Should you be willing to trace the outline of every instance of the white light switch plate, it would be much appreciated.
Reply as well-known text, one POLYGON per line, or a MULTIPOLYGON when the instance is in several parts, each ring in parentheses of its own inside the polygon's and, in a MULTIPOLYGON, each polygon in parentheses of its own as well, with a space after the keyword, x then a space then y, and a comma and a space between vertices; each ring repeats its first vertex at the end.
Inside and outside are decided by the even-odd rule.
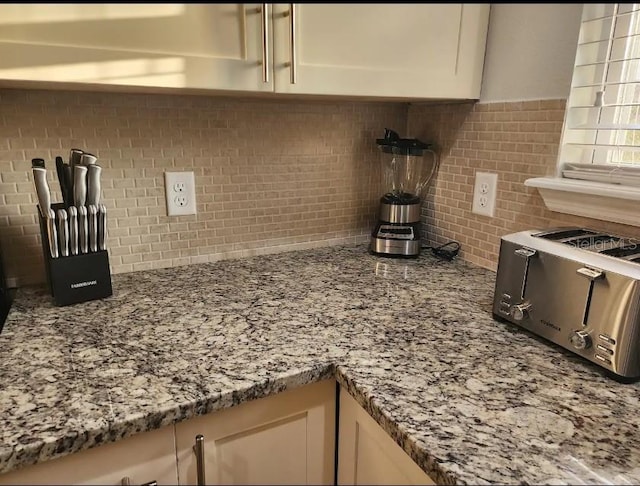
POLYGON ((495 212, 495 204, 497 189, 498 173, 492 173, 476 172, 475 177, 475 182, 473 198, 472 212, 481 215, 493 217, 495 212))
POLYGON ((195 183, 194 174, 191 170, 190 172, 165 172, 165 190, 168 216, 185 215, 189 215, 196 214, 195 183))

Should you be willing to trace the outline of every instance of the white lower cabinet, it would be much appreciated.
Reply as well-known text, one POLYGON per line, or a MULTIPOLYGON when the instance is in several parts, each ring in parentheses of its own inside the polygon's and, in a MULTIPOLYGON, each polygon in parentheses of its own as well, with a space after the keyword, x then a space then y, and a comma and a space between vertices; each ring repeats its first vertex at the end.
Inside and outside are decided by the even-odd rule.
POLYGON ((327 380, 200 416, 172 425, 57 459, 26 467, 0 476, 0 484, 139 485, 156 481, 158 485, 167 484, 282 484, 334 484, 336 444, 338 448, 338 485, 411 484, 435 484, 346 391, 340 390, 339 432, 336 440, 336 385, 334 380, 327 380), (201 435, 202 453, 198 461, 196 441, 201 435))
POLYGON ((338 485, 400 485, 435 484, 433 480, 421 469, 417 465, 346 391, 341 388, 340 395, 340 406, 338 456, 338 485))
POLYGON ((328 380, 318 383, 250 402, 178 423, 175 428, 179 479, 179 484, 197 484, 198 468, 203 468, 205 484, 334 484, 335 422, 335 381, 328 380), (202 435, 204 451, 202 465, 198 465, 195 449, 197 435, 202 435))
POLYGON ((158 485, 177 485, 177 472, 175 456, 174 426, 168 427, 136 435, 128 438, 53 460, 26 467, 0 476, 0 484, 5 485, 27 484, 31 485, 46 484, 85 485, 89 484, 108 485, 118 485, 125 484, 138 485, 156 481, 158 485))

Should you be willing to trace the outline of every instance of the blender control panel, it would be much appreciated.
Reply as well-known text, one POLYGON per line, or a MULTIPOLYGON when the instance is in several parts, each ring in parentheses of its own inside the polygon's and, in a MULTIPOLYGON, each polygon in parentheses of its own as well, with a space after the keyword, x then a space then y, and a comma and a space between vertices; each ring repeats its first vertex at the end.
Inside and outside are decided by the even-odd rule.
POLYGON ((414 231, 412 226, 381 225, 380 225, 378 229, 377 238, 388 238, 399 239, 414 240, 414 231))

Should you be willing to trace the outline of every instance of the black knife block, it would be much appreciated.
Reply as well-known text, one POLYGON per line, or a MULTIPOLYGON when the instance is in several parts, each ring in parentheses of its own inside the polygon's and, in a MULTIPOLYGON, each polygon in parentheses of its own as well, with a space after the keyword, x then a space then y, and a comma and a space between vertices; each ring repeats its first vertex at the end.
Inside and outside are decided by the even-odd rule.
MULTIPOLYGON (((42 217, 38 207, 38 212, 47 282, 51 294, 56 305, 63 306, 104 298, 112 295, 112 286, 108 254, 107 250, 101 250, 92 253, 64 256, 60 254, 56 259, 51 256, 46 222, 42 217)), ((55 211, 66 206, 60 203, 55 203, 50 206, 55 211)))

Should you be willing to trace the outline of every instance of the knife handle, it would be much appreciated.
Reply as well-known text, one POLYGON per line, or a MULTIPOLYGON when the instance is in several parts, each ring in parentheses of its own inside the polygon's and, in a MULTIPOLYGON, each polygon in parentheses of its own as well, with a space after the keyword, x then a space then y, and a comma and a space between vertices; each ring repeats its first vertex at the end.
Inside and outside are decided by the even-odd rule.
POLYGON ((87 188, 86 183, 87 167, 80 165, 76 165, 74 168, 74 182, 73 187, 74 201, 74 205, 77 207, 85 206, 86 202, 86 198, 87 188))
POLYGON ((107 210, 106 205, 102 204, 99 207, 99 226, 98 230, 99 248, 101 250, 106 250, 107 228, 107 210))
POLYGON ((47 225, 48 237, 49 241, 50 253, 52 258, 58 258, 59 254, 58 249, 58 244, 56 227, 55 218, 55 213, 53 209, 49 208, 47 212, 46 221, 47 225))
POLYGON ((97 206, 99 205, 101 193, 101 174, 102 168, 98 165, 94 164, 88 166, 87 184, 87 197, 86 204, 89 205, 93 204, 97 206))
POLYGON ((48 211, 51 206, 51 198, 46 173, 46 169, 39 167, 34 167, 32 169, 36 191, 41 214, 45 219, 48 215, 48 211))
POLYGON ((84 152, 83 150, 75 148, 70 149, 69 164, 73 170, 76 165, 80 165, 82 155, 84 152))
POLYGON ((86 205, 77 207, 78 215, 78 227, 79 238, 80 252, 84 254, 88 253, 89 246, 88 243, 88 232, 87 209, 86 205))
POLYGON ((84 166, 89 166, 94 164, 97 162, 97 158, 95 155, 88 153, 83 153, 80 160, 80 164, 84 166))
POLYGON ((76 255, 79 253, 78 240, 78 209, 74 206, 70 206, 67 210, 68 214, 69 224, 69 241, 70 251, 71 255, 76 255))
POLYGON ((60 242, 60 254, 64 257, 69 256, 69 235, 67 217, 67 212, 63 209, 57 209, 57 218, 58 230, 60 242))
POLYGON ((97 207, 92 204, 87 206, 88 210, 89 226, 89 243, 91 252, 98 252, 98 226, 97 207))
POLYGON ((65 185, 67 189, 67 207, 73 206, 74 202, 73 189, 73 178, 74 180, 73 172, 69 164, 64 164, 63 169, 65 185))
MULTIPOLYGON (((81 157, 84 152, 83 150, 75 148, 70 149, 69 161, 69 165, 71 172, 71 179, 70 192, 73 197, 73 184, 75 175, 75 166, 80 165, 81 157)), ((73 204, 75 203, 75 199, 72 203, 73 204)))

